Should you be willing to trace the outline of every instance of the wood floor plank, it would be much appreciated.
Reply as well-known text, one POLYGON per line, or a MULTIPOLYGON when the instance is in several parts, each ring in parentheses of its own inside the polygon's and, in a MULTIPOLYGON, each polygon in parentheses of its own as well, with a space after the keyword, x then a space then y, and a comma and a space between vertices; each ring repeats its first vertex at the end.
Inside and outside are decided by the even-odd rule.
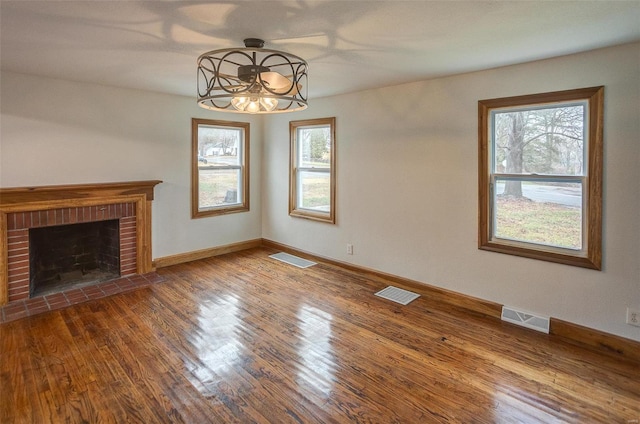
POLYGON ((111 365, 108 370, 103 369, 101 375, 110 377, 104 379, 103 384, 108 384, 121 410, 127 416, 131 415, 138 418, 152 417, 156 422, 168 421, 166 414, 171 412, 171 407, 167 411, 164 392, 155 381, 157 377, 166 371, 155 358, 147 362, 148 355, 142 350, 148 347, 152 347, 145 338, 145 333, 137 330, 133 317, 116 308, 117 302, 115 298, 113 302, 103 303, 99 311, 94 309, 90 321, 85 321, 85 327, 95 329, 92 333, 85 334, 87 345, 93 340, 101 340, 100 344, 96 346, 105 358, 104 362, 111 365), (110 331, 110 325, 115 322, 124 331, 114 332, 110 331), (134 331, 137 335, 135 342, 129 337, 134 331), (135 410, 135 414, 130 414, 130 410, 135 410), (128 387, 135 387, 135 390, 129 390, 128 387))
POLYGON ((252 387, 244 385, 235 388, 227 383, 228 377, 223 371, 229 368, 224 357, 212 357, 210 353, 215 345, 215 341, 211 333, 204 333, 196 324, 199 312, 195 311, 185 316, 180 305, 182 301, 171 302, 175 295, 188 297, 188 293, 184 294, 173 292, 173 288, 168 288, 171 295, 166 303, 156 302, 152 304, 158 308, 165 308, 164 313, 153 315, 162 319, 160 327, 156 327, 158 322, 147 321, 152 329, 176 328, 176 321, 185 324, 184 334, 189 334, 189 344, 180 338, 170 339, 179 343, 168 343, 167 348, 172 351, 179 353, 186 369, 183 371, 192 385, 198 390, 200 394, 210 399, 215 398, 215 402, 209 402, 215 406, 214 413, 221 416, 221 422, 230 422, 237 418, 239 421, 268 422, 257 412, 240 396, 237 402, 232 402, 237 393, 251 391, 252 387))
POLYGON ((393 282, 324 263, 303 270, 269 258, 273 249, 258 248, 160 269, 165 282, 141 289, 0 325, 0 422, 54 422, 289 423, 335 423, 358 422, 403 423, 546 423, 553 422, 626 423, 640 420, 640 365, 566 343, 562 339, 523 329, 422 296, 405 307, 372 295, 393 282))
POLYGON ((189 383, 182 376, 182 365, 177 357, 162 342, 146 331, 138 331, 147 325, 130 308, 126 298, 116 297, 113 302, 107 305, 105 312, 100 318, 100 326, 108 333, 113 321, 109 318, 117 315, 122 321, 122 327, 128 329, 117 334, 117 340, 112 340, 112 345, 110 349, 115 355, 115 359, 126 373, 131 383, 138 387, 147 404, 155 411, 163 413, 157 417, 158 421, 177 422, 206 422, 206 420, 216 418, 215 412, 211 410, 189 402, 197 392, 190 392, 184 388, 189 388, 189 383), (188 404, 189 408, 182 408, 183 402, 188 404))
POLYGON ((28 349, 23 337, 24 333, 18 330, 13 330, 11 323, 0 327, 0 340, 2 340, 3 348, 0 358, 0 362, 2 369, 0 371, 0 399, 11 399, 11 405, 4 401, 0 402, 0 422, 13 422, 19 417, 31 418, 32 412, 37 406, 30 407, 29 394, 34 389, 29 389, 28 383, 31 378, 31 373, 29 367, 29 361, 24 361, 21 353, 28 349), (19 374, 20 378, 14 376, 19 374))

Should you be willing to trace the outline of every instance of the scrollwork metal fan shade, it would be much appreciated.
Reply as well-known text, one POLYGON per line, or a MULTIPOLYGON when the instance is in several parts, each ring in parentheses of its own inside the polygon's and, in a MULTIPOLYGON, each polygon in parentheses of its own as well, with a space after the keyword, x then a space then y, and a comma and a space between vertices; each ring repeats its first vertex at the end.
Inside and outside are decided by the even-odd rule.
POLYGON ((307 108, 308 63, 296 55, 276 50, 264 49, 264 40, 249 38, 244 40, 246 48, 238 48, 214 50, 203 54, 198 58, 198 74, 197 78, 198 104, 203 108, 220 111, 243 113, 277 113, 299 111, 307 108))

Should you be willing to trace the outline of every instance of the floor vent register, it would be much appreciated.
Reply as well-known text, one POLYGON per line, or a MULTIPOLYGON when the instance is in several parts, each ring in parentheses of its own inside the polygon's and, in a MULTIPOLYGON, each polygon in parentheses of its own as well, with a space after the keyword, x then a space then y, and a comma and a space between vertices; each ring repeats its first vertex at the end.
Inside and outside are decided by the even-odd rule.
POLYGON ((420 297, 420 295, 409 291, 392 286, 390 286, 374 294, 385 299, 390 300, 403 305, 407 305, 412 301, 420 297))
POLYGON ((295 266, 299 268, 307 268, 317 264, 317 263, 289 254, 282 252, 268 256, 271 258, 295 266))

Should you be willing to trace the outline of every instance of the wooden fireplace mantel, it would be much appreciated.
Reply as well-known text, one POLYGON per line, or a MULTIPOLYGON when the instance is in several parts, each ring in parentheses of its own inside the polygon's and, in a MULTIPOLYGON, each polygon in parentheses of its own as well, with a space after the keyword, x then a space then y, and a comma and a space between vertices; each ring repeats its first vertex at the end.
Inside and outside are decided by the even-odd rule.
POLYGON ((88 184, 59 185, 28 187, 0 188, 0 207, 5 207, 38 203, 55 202, 54 206, 58 206, 56 201, 63 200, 80 200, 89 198, 117 196, 135 194, 144 194, 149 201, 153 200, 153 190, 156 185, 163 181, 157 180, 149 180, 147 181, 138 181, 88 184))
POLYGON ((136 224, 137 274, 143 274, 153 271, 151 248, 151 202, 154 197, 154 187, 163 181, 158 180, 136 181, 105 183, 4 188, 0 188, 0 305, 6 304, 9 299, 8 291, 9 271, 8 244, 8 214, 46 211, 61 208, 76 208, 91 207, 101 205, 113 205, 121 203, 134 203, 136 210, 136 224))

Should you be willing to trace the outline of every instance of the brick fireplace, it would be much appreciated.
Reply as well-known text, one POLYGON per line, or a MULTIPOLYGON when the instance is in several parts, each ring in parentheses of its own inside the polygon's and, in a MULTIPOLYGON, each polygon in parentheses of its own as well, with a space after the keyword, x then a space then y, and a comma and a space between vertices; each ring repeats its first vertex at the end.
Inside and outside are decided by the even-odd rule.
MULTIPOLYGON (((30 264, 30 253, 33 249, 30 243, 41 229, 53 228, 66 239, 71 233, 62 226, 74 227, 79 224, 114 222, 112 226, 104 230, 91 231, 116 232, 118 258, 108 260, 116 264, 115 278, 146 274, 153 270, 151 256, 151 205, 154 187, 160 180, 131 182, 0 189, 0 305, 16 303, 30 298, 30 285, 33 280, 34 264, 32 259, 30 264)), ((89 265, 72 264, 63 272, 71 273, 89 265)), ((77 262, 82 253, 75 253, 72 260, 77 262)), ((52 262, 66 260, 56 258, 52 262)), ((99 260, 90 258, 89 262, 99 260)))

